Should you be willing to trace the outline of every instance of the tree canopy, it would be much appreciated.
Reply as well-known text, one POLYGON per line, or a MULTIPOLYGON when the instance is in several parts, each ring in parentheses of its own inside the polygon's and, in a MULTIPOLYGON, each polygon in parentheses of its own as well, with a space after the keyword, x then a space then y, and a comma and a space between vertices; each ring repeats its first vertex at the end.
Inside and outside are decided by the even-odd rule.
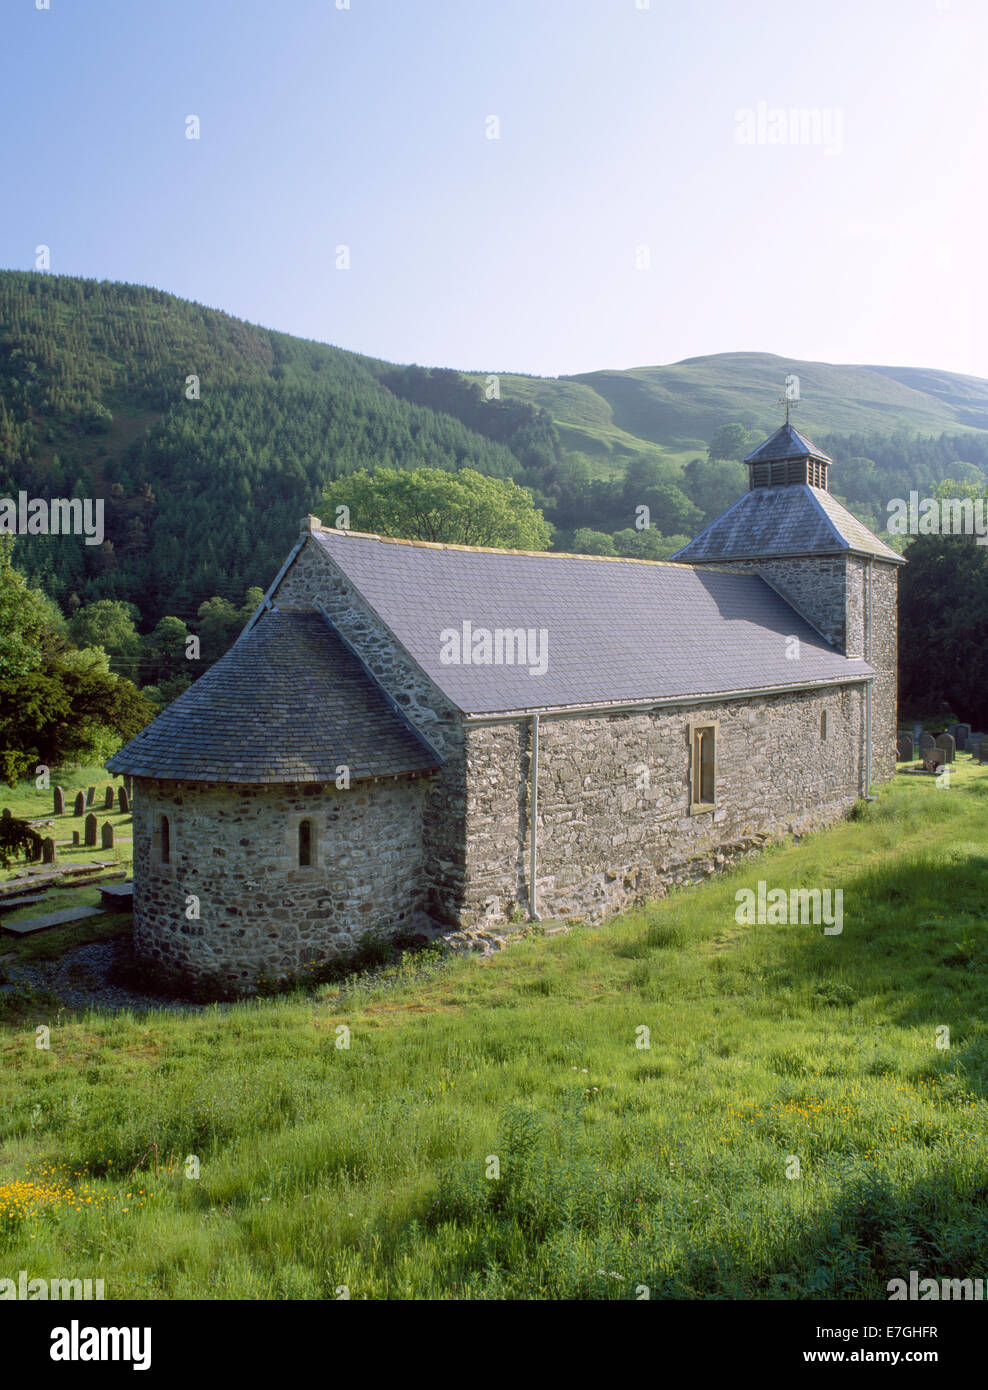
POLYGON ((338 507, 348 508, 347 528, 390 536, 456 544, 532 550, 546 550, 552 533, 541 512, 535 507, 530 493, 510 480, 486 477, 468 467, 452 473, 430 467, 408 470, 380 468, 372 472, 362 469, 326 490, 322 503, 327 521, 336 521, 338 507))
POLYGON ((142 728, 155 713, 152 703, 129 681, 111 672, 106 654, 99 648, 75 649, 52 624, 45 596, 32 589, 11 563, 11 542, 0 542, 0 630, 4 638, 0 651, 0 778, 12 786, 39 765, 56 767, 70 760, 103 760, 142 728))

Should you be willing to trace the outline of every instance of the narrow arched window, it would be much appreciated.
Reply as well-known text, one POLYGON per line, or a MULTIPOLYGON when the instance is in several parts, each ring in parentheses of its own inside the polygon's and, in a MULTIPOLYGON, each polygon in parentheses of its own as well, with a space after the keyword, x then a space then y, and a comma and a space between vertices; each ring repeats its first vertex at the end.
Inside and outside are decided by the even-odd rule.
POLYGON ((825 710, 821 712, 820 723, 820 734, 821 740, 826 740, 828 736, 828 712, 825 710))
POLYGON ((312 865, 312 836, 311 821, 307 819, 300 822, 298 830, 298 862, 300 867, 307 867, 312 865))
POLYGON ((167 815, 160 818, 159 834, 160 858, 160 863, 166 865, 170 863, 170 830, 169 821, 167 815))

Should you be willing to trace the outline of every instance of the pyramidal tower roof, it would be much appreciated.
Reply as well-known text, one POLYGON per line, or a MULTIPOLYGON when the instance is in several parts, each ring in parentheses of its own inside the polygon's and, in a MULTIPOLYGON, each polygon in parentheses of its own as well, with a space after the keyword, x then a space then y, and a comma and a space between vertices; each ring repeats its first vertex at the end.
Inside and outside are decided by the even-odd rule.
POLYGON ((786 556, 853 553, 902 564, 905 560, 865 526, 831 495, 828 484, 832 459, 792 426, 788 420, 743 460, 749 468, 749 490, 727 511, 672 557, 674 561, 698 564, 774 558, 786 556))
POLYGON ((787 421, 757 448, 745 457, 744 462, 748 464, 792 459, 813 458, 830 464, 833 460, 820 450, 787 421))

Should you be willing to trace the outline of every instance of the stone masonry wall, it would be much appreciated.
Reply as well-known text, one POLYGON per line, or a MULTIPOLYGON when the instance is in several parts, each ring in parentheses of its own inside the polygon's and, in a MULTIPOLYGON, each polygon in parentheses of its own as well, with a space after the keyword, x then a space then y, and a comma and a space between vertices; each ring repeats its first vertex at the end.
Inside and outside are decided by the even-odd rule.
MULTIPOLYGON (((847 655, 867 658, 866 633, 868 560, 861 556, 850 555, 750 561, 725 561, 716 568, 759 573, 840 650, 847 655)), ((897 649, 897 605, 898 565, 875 559, 872 569, 872 654, 870 663, 876 672, 872 701, 872 783, 879 783, 894 777, 897 716, 898 656, 897 649)))
POLYGON ((872 574, 872 650, 870 662, 877 674, 873 685, 872 712, 872 781, 879 784, 894 777, 896 769, 896 737, 898 714, 898 565, 875 561, 872 574))
POLYGON ((860 629, 855 630, 853 619, 849 631, 845 601, 846 587, 845 558, 840 556, 814 556, 788 559, 745 561, 726 560, 717 565, 718 570, 758 573, 770 584, 838 649, 848 655, 860 655, 860 629))
POLYGON ((170 970, 193 976, 221 977, 240 991, 252 991, 262 971, 273 978, 294 975, 312 962, 346 958, 372 931, 387 936, 414 930, 424 924, 422 880, 423 816, 427 778, 407 778, 354 783, 348 791, 329 787, 237 787, 134 779, 134 936, 137 952, 170 970), (312 867, 298 867, 298 825, 304 818, 312 821, 312 867), (170 864, 160 863, 160 816, 169 819, 170 864), (199 920, 186 918, 187 895, 199 898, 199 920))
POLYGON ((271 599, 281 609, 322 607, 417 729, 445 760, 443 766, 429 778, 426 793, 424 844, 425 889, 428 911, 438 924, 458 925, 466 872, 466 848, 463 842, 463 825, 466 812, 464 734, 462 716, 408 656, 318 543, 309 539, 271 599))
MULTIPOLYGON (((599 918, 713 870, 730 859, 756 850, 769 838, 828 826, 847 812, 861 793, 863 776, 864 686, 855 684, 825 693, 798 693, 697 707, 623 713, 594 718, 543 717, 540 721, 537 897, 541 916, 588 915, 599 918), (711 811, 689 812, 689 724, 717 722, 717 806, 711 811), (828 711, 827 739, 821 740, 821 712, 828 711)), ((479 725, 468 730, 468 874, 463 912, 464 924, 503 920, 528 900, 528 797, 531 727, 527 719, 507 724, 479 725)))

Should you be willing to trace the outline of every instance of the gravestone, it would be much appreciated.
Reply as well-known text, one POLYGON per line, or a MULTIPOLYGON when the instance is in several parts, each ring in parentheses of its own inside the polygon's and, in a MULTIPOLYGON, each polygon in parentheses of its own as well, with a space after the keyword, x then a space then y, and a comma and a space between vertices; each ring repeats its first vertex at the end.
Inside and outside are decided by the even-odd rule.
POLYGON ((936 747, 936 740, 930 735, 924 732, 920 737, 918 742, 919 756, 925 761, 933 755, 933 751, 936 747))
POLYGON ((988 739, 983 739, 979 747, 979 761, 981 764, 988 762, 988 739))
POLYGON ((63 815, 65 810, 64 791, 60 786, 56 786, 53 791, 53 813, 56 815, 63 815))
POLYGON ((92 807, 94 803, 96 790, 94 786, 90 786, 87 791, 86 796, 86 801, 85 803, 87 808, 92 807))
POLYGON ((53 864, 56 858, 55 849, 55 841, 51 838, 46 838, 42 840, 42 859, 44 863, 53 864))
POLYGON ((101 831, 101 848, 104 850, 112 849, 114 845, 114 830, 112 824, 108 821, 103 823, 101 831))
POLYGON ((112 810, 114 803, 114 790, 112 786, 107 786, 104 799, 104 810, 112 810))
POLYGON ((120 813, 125 815, 129 813, 129 801, 126 787, 120 787, 118 794, 118 808, 120 813))
POLYGON ((908 762, 913 760, 914 756, 913 738, 911 734, 907 733, 899 733, 897 741, 897 757, 898 761, 908 762))
POLYGON ((967 739, 965 746, 967 752, 973 756, 977 756, 979 752, 981 742, 988 736, 988 734, 979 731, 970 733, 967 739))
POLYGON ((955 759, 956 743, 953 737, 948 733, 942 733, 936 740, 936 747, 942 751, 943 757, 945 763, 953 763, 955 759))
POLYGON ((918 745, 923 732, 923 727, 920 721, 915 721, 913 727, 913 733, 914 745, 918 745))
POLYGON ((72 839, 73 846, 79 846, 80 842, 80 835, 79 831, 73 831, 73 841, 72 839))
POLYGON ((963 750, 966 746, 966 742, 972 731, 972 726, 967 723, 960 723, 951 727, 948 731, 954 737, 957 750, 963 750))
POLYGON ((75 799, 73 816, 80 817, 85 814, 85 796, 80 789, 75 799))
POLYGON ((85 820, 85 840, 84 842, 87 847, 95 847, 97 843, 97 819, 94 813, 90 813, 85 820))

